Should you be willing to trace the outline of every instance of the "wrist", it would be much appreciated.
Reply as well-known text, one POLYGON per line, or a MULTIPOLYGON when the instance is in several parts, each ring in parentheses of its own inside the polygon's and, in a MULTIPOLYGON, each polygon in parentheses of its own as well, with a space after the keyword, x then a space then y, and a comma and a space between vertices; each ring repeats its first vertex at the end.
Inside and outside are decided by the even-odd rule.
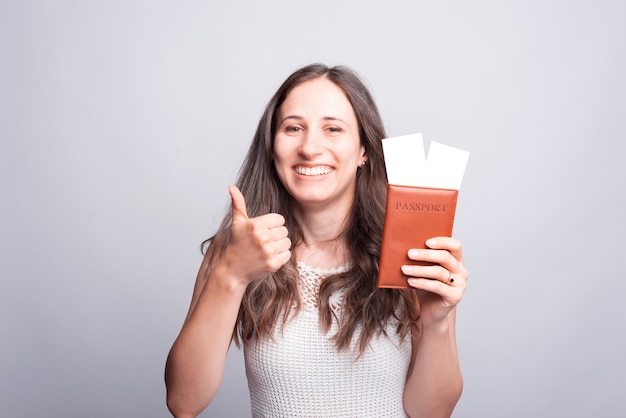
POLYGON ((450 331, 450 324, 447 316, 443 318, 443 319, 426 323, 422 322, 421 331, 421 335, 434 335, 432 336, 441 335, 448 335, 450 331))
POLYGON ((218 262, 210 274, 209 281, 214 286, 222 291, 227 293, 242 294, 244 293, 248 283, 245 279, 233 273, 226 263, 222 262, 218 262))

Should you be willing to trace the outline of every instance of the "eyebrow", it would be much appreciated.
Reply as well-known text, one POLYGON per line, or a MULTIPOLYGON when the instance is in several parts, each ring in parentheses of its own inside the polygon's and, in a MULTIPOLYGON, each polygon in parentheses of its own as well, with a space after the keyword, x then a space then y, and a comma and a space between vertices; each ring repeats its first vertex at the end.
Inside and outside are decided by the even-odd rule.
MULTIPOLYGON (((304 120, 304 117, 297 115, 288 115, 279 121, 279 126, 286 120, 290 119, 303 120, 304 120)), ((348 123, 342 119, 337 117, 330 116, 326 116, 322 118, 322 120, 327 121, 336 121, 341 122, 346 125, 348 125, 348 123)))

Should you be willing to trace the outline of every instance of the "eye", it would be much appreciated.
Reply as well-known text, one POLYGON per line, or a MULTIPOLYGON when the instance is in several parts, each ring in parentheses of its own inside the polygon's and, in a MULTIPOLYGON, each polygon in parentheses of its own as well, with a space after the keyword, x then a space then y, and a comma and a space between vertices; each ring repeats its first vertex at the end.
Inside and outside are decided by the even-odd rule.
POLYGON ((331 134, 337 134, 342 132, 343 130, 343 129, 337 126, 330 126, 326 128, 326 131, 330 133, 331 134))
POLYGON ((290 133, 297 133, 302 131, 303 129, 299 126, 289 126, 285 127, 285 132, 290 133))

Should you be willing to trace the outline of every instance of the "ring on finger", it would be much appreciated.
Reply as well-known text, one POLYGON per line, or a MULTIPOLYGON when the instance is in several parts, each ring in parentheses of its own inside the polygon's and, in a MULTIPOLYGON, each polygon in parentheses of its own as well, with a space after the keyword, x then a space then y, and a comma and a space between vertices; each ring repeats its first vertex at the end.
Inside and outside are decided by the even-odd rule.
POLYGON ((454 282, 454 278, 452 273, 451 272, 447 272, 449 273, 449 277, 442 283, 449 285, 454 282))

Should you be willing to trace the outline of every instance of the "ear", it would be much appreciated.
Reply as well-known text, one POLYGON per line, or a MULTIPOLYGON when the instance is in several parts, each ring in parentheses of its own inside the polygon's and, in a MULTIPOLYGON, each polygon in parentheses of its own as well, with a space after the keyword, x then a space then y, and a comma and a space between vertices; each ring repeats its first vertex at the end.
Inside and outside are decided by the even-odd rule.
POLYGON ((359 168, 363 168, 366 165, 368 161, 368 157, 363 153, 359 163, 359 168))

